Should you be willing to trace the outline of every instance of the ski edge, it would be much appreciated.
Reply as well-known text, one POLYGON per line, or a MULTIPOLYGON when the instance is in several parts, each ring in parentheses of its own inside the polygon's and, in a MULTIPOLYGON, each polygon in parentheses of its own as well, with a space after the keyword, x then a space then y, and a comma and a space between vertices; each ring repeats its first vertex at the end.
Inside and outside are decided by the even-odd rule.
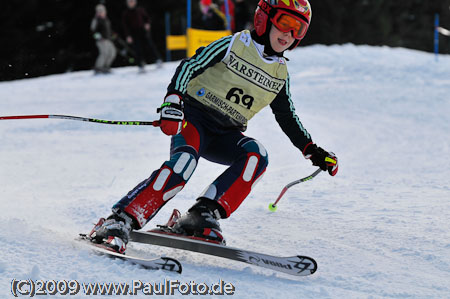
POLYGON ((200 253, 242 262, 253 265, 296 276, 304 276, 314 274, 317 270, 317 262, 311 257, 299 255, 287 257, 280 257, 222 245, 165 234, 150 232, 146 232, 132 231, 130 235, 131 241, 135 242, 161 246, 200 253))

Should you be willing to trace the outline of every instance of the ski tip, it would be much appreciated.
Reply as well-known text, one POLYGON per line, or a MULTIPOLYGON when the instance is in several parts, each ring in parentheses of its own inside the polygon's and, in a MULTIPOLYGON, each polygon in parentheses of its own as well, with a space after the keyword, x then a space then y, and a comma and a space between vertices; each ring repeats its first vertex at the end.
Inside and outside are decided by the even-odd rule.
POLYGON ((305 267, 305 270, 307 270, 311 273, 309 274, 313 274, 317 271, 318 267, 317 263, 313 258, 305 256, 302 256, 298 255, 297 257, 302 261, 301 264, 308 267, 305 267))
POLYGON ((172 258, 166 257, 161 257, 161 259, 165 261, 165 264, 161 266, 163 267, 160 269, 165 270, 167 270, 172 272, 176 272, 180 274, 182 273, 182 267, 181 263, 177 260, 172 258))

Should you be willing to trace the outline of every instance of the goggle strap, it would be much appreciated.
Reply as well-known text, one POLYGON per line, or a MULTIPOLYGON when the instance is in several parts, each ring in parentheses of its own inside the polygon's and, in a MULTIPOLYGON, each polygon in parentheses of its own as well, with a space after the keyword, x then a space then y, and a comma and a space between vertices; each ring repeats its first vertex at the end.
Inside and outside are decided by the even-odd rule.
POLYGON ((277 11, 275 8, 265 1, 264 0, 260 0, 259 4, 258 2, 258 7, 264 12, 268 15, 269 19, 271 19, 276 15, 277 11))

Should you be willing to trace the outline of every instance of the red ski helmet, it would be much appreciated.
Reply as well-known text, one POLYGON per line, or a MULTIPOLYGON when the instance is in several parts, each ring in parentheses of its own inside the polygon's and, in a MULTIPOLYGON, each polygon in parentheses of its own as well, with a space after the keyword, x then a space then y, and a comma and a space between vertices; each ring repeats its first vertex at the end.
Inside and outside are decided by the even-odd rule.
POLYGON ((308 0, 260 0, 254 16, 254 25, 257 36, 261 36, 267 34, 270 29, 270 24, 272 24, 280 30, 284 32, 292 31, 293 36, 296 40, 289 48, 289 50, 294 49, 305 35, 308 29, 312 15, 311 7, 308 0))

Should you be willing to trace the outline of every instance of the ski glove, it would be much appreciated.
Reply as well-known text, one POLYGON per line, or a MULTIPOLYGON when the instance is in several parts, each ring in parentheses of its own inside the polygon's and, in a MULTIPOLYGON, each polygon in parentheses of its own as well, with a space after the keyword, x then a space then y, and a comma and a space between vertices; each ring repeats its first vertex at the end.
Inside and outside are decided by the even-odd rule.
POLYGON ((336 175, 338 171, 338 160, 334 153, 330 152, 330 153, 317 146, 317 145, 311 142, 305 148, 303 152, 304 157, 311 160, 313 165, 320 167, 324 171, 328 170, 329 174, 332 176, 336 175))
POLYGON ((93 34, 94 39, 98 41, 102 39, 102 35, 98 32, 97 32, 93 34))
POLYGON ((164 102, 161 106, 157 111, 160 115, 160 128, 164 134, 169 135, 175 135, 181 132, 182 129, 185 122, 184 117, 183 107, 183 103, 181 97, 175 94, 170 94, 165 98, 164 102))

